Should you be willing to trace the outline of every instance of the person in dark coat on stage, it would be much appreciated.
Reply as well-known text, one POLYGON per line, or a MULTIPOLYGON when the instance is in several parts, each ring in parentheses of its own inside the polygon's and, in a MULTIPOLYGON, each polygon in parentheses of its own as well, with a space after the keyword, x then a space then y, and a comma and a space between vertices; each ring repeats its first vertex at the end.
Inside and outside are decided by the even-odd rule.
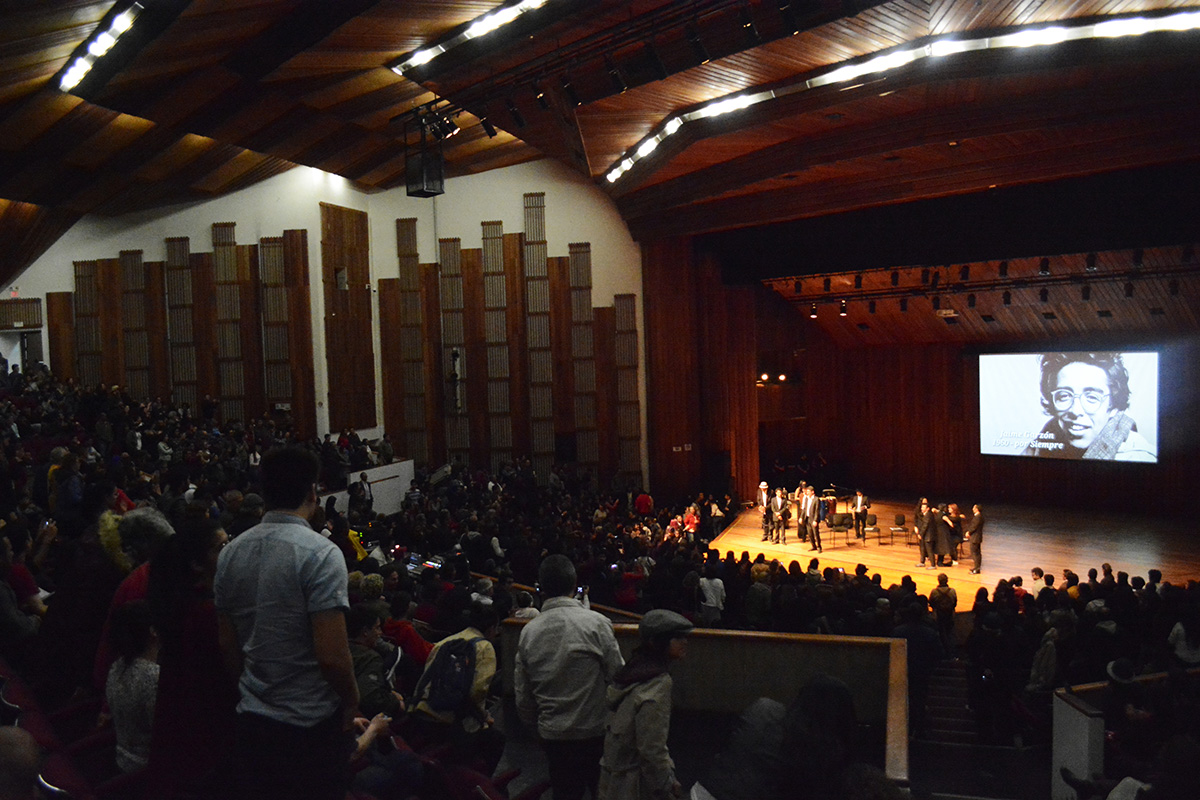
POLYGON ((914 520, 914 524, 917 537, 921 560, 914 566, 935 569, 934 540, 935 534, 934 515, 926 498, 921 498, 914 520))
POLYGON ((942 503, 937 508, 934 523, 934 553, 936 566, 951 566, 956 563, 952 557, 954 547, 953 543, 954 529, 947 504, 942 503))
POLYGON ((968 543, 973 565, 970 574, 980 574, 982 559, 982 546, 984 526, 984 517, 980 506, 976 504, 972 508, 973 513, 965 528, 965 536, 968 543))

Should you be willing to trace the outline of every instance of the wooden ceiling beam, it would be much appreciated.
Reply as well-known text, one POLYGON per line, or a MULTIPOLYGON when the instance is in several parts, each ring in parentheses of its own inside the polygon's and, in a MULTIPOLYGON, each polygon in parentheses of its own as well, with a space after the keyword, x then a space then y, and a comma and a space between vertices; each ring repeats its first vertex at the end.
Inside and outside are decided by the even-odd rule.
MULTIPOLYGON (((1084 130, 1073 136, 1070 128, 1062 127, 1055 143, 1035 152, 1013 151, 1000 142, 970 163, 941 164, 929 169, 904 172, 872 168, 867 180, 849 178, 700 203, 627 221, 635 240, 695 234, 788 221, 882 205, 978 192, 997 186, 1042 182, 1200 158, 1200 137, 1195 136, 1195 126, 1181 125, 1178 119, 1167 121, 1143 118, 1124 120, 1125 125, 1107 129, 1106 137, 1084 130)), ((1175 109, 1177 113, 1189 117, 1191 109, 1175 109)))

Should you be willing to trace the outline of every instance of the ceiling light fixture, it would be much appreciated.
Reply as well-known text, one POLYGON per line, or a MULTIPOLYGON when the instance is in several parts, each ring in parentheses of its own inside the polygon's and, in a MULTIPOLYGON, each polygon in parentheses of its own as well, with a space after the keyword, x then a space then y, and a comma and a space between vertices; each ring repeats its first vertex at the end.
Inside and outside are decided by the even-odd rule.
POLYGON ((489 139, 497 137, 497 130, 493 124, 485 117, 481 119, 481 124, 489 139))
POLYGON ((643 51, 644 55, 651 72, 655 75, 658 80, 665 79, 671 75, 652 41, 648 41, 644 44, 643 51))
POLYGON ((619 69, 609 56, 605 56, 604 60, 611 83, 616 93, 623 94, 628 90, 628 86, 621 74, 619 69))
MULTIPOLYGON (((1000 35, 975 39, 939 39, 920 46, 903 44, 893 51, 881 53, 835 67, 824 73, 775 89, 723 98, 672 118, 677 124, 673 131, 664 126, 665 135, 673 135, 681 124, 744 109, 752 105, 835 84, 850 84, 865 75, 873 75, 901 68, 919 60, 975 51, 1047 46, 1068 41, 1115 38, 1157 32, 1182 32, 1200 29, 1200 10, 1191 10, 1153 18, 1132 17, 1067 27, 1059 26, 1019 29, 1000 35)), ((711 58, 694 24, 686 27, 686 36, 701 64, 708 63, 711 58)), ((777 8, 792 34, 800 31, 791 2, 780 1, 777 8)), ((626 152, 606 174, 608 182, 613 183, 627 171, 620 168, 626 162, 635 163, 638 157, 632 152, 626 152)), ((1006 276, 1007 262, 1001 262, 1002 278, 1006 276)), ((652 45, 647 45, 647 52, 652 53, 652 45)))
POLYGON ((751 11, 748 5, 743 5, 739 10, 742 28, 748 47, 755 47, 762 44, 762 39, 757 29, 752 16, 751 11))
POLYGON ((839 315, 843 317, 848 315, 847 301, 844 299, 840 301, 839 315))
POLYGON ((535 99, 539 107, 544 110, 549 110, 550 104, 545 92, 543 88, 536 82, 533 87, 535 94, 535 99))
POLYGON ((582 102, 573 85, 569 78, 564 78, 562 84, 562 89, 564 94, 572 106, 576 107, 580 106, 582 102))
POLYGON ((795 14, 794 10, 792 9, 790 0, 779 0, 777 7, 780 15, 784 23, 785 29, 789 31, 791 35, 795 35, 799 33, 801 28, 795 14))
POLYGON ((86 45, 86 54, 75 56, 59 80, 59 87, 64 92, 68 92, 77 87, 99 60, 110 52, 120 38, 132 28, 135 21, 143 10, 143 5, 135 2, 114 17, 107 29, 99 30, 86 45))
POLYGON ((817 319, 817 306, 814 302, 810 308, 809 318, 813 319, 817 319))
POLYGON ((441 43, 416 50, 395 64, 391 68, 395 73, 403 76, 409 71, 428 63, 437 57, 464 43, 487 35, 498 29, 515 21, 527 13, 539 9, 550 0, 522 0, 516 4, 503 7, 479 17, 473 21, 460 33, 441 43))
POLYGON ((507 109, 517 128, 525 128, 526 122, 523 116, 520 112, 512 98, 508 98, 505 102, 507 109))

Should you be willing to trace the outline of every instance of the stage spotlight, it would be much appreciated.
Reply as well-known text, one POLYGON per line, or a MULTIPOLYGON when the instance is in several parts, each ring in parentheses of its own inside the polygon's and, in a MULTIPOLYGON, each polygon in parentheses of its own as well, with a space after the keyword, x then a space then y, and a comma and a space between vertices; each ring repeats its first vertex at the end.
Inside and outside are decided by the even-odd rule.
POLYGON ((742 26, 748 47, 755 47, 762 44, 762 39, 754 23, 749 7, 744 4, 739 11, 742 26))
POLYGON ((786 382, 787 378, 788 377, 784 374, 780 374, 778 377, 779 382, 786 382))
POLYGON ((1008 278, 1008 261, 1001 261, 998 266, 998 273, 1000 278, 1008 278))
POLYGON ((901 298, 899 302, 900 312, 907 312, 908 308, 908 298, 901 298))
POLYGON ((970 265, 963 265, 960 269, 960 280, 965 282, 970 280, 970 265))
POLYGON ((823 281, 823 291, 827 292, 831 291, 831 278, 827 277, 823 281))
POLYGON ((814 302, 811 306, 809 316, 813 319, 817 319, 817 306, 814 302))
POLYGON ((930 284, 931 288, 936 289, 940 282, 940 272, 934 272, 931 278, 930 284))
POLYGON ((854 289, 861 289, 863 284, 863 276, 860 274, 856 274, 854 280, 854 289))
POLYGON ((619 94, 623 94, 628 90, 628 86, 621 74, 619 69, 609 56, 605 56, 604 60, 611 84, 615 92, 619 94))
POLYGON ((1090 285, 1085 284, 1081 290, 1081 299, 1084 301, 1089 301, 1091 296, 1091 290, 1090 285))
POLYGON ((544 110, 549 110, 550 106, 548 99, 543 88, 536 82, 533 87, 535 92, 535 99, 539 107, 544 110))
POLYGON ((935 295, 932 300, 932 306, 935 311, 940 310, 941 304, 940 296, 935 295))
POLYGON ((521 128, 525 127, 526 123, 523 117, 516 106, 512 98, 508 98, 506 101, 506 107, 513 120, 514 123, 517 128, 521 128))
POLYGON ((1043 303, 1047 303, 1049 298, 1049 293, 1047 288, 1042 288, 1039 293, 1040 301, 1043 303))
POLYGON ((868 314, 876 314, 876 300, 870 300, 868 304, 868 314))
POLYGON ((847 301, 843 299, 840 304, 839 315, 843 317, 847 316, 848 312, 847 305, 847 301))
POLYGON ((581 100, 569 78, 563 78, 562 91, 572 106, 578 107, 582 104, 581 100))
POLYGON ((760 380, 764 382, 768 380, 770 376, 766 373, 762 373, 760 376, 760 380))
POLYGON ((792 10, 790 0, 779 0, 778 5, 778 10, 783 21, 785 29, 792 35, 798 34, 801 29, 793 9, 792 10))
POLYGON ((485 117, 481 119, 481 124, 488 138, 495 138, 497 135, 497 130, 493 124, 485 117))
POLYGON ((1139 248, 1140 249, 1135 250, 1132 257, 1132 263, 1135 268, 1140 268, 1143 266, 1144 254, 1143 250, 1139 248))
POLYGON ((802 294, 802 280, 795 280, 793 288, 794 294, 798 295, 802 294))
POLYGON ((1044 276, 1050 276, 1050 263, 1048 258, 1042 258, 1039 265, 1039 275, 1044 276))
POLYGON ((1095 252, 1087 254, 1085 262, 1085 270, 1089 272, 1095 272, 1097 269, 1097 257, 1095 252))
POLYGON ((1010 307, 1012 299, 1011 292, 1006 290, 1003 294, 1002 297, 1003 304, 1010 307))
POLYGON ((693 26, 689 25, 686 30, 686 36, 700 65, 710 63, 711 57, 701 38, 698 30, 693 26))
POLYGON ((1132 282, 1126 282, 1124 286, 1124 296, 1127 298, 1132 298, 1134 295, 1134 286, 1132 282))
POLYGON ((894 287, 898 286, 900 277, 898 270, 891 273, 891 285, 894 287))
POLYGON ((928 284, 930 280, 930 270, 927 268, 923 268, 921 272, 921 284, 928 284))
POLYGON ((967 301, 968 308, 976 308, 976 294, 972 293, 968 294, 967 301))
POLYGON ((646 60, 652 73, 660 80, 666 79, 670 74, 659 54, 652 41, 645 42, 643 49, 646 60))

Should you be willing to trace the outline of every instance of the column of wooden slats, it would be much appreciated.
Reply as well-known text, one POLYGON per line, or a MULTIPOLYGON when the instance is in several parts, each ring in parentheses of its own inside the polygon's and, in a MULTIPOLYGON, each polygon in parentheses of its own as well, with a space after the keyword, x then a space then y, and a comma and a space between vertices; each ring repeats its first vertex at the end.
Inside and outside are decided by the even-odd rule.
POLYGON ((258 381, 258 376, 244 360, 242 333, 244 326, 253 330, 257 328, 257 320, 243 318, 243 295, 246 291, 244 285, 249 276, 240 274, 249 264, 243 259, 239 265, 239 249, 236 243, 235 223, 216 223, 212 226, 215 299, 216 376, 219 388, 220 420, 246 420, 247 381, 258 381))
POLYGON ((424 407, 430 465, 439 465, 447 462, 447 439, 445 422, 448 392, 448 387, 445 378, 441 302, 440 269, 438 263, 420 264, 421 303, 423 322, 424 360, 426 371, 424 407))
POLYGON ((574 376, 574 400, 576 451, 576 461, 596 474, 599 463, 599 447, 597 423, 596 366, 593 324, 591 250, 589 243, 571 243, 569 247, 569 263, 571 324, 571 351, 574 376))
POLYGON ((469 462, 473 467, 482 468, 489 463, 490 442, 489 413, 487 400, 488 384, 487 349, 485 331, 483 256, 482 248, 460 249, 460 268, 462 275, 463 299, 463 332, 465 359, 470 368, 465 371, 465 397, 470 398, 466 409, 469 432, 469 462))
POLYGON ((147 299, 147 282, 142 250, 120 251, 119 258, 120 282, 122 293, 121 312, 122 330, 121 335, 124 353, 124 374, 121 383, 134 400, 147 400, 151 397, 149 332, 146 315, 147 299))
POLYGON ((147 335, 149 392, 153 398, 167 399, 170 395, 171 387, 170 381, 169 336, 166 301, 165 276, 165 261, 144 262, 145 286, 144 300, 145 304, 145 320, 147 335))
POLYGON ((74 261, 74 321, 76 368, 77 377, 83 386, 95 386, 102 381, 101 368, 102 341, 100 334, 99 301, 97 279, 97 261, 74 261))
POLYGON ((421 292, 421 270, 417 241, 417 218, 397 219, 398 277, 395 282, 396 310, 387 338, 399 344, 399 361, 401 376, 398 387, 395 381, 390 381, 392 390, 399 390, 401 415, 395 428, 389 427, 396 450, 421 463, 429 460, 429 441, 424 407, 427 377, 430 365, 426 365, 422 330, 424 322, 421 292))
POLYGON ((524 234, 510 234, 503 235, 503 254, 506 290, 506 318, 509 361, 509 405, 510 429, 513 455, 529 456, 531 452, 531 433, 529 423, 530 394, 528 389, 529 355, 527 344, 527 321, 525 271, 523 258, 524 252, 524 234))
POLYGON ((511 405, 511 379, 507 313, 508 299, 503 227, 500 221, 482 222, 484 300, 487 395, 491 469, 497 473, 503 461, 511 460, 513 453, 513 423, 511 405))
POLYGON ((615 330, 614 347, 617 389, 617 417, 619 460, 620 471, 640 482, 645 480, 642 474, 640 443, 641 439, 640 408, 638 389, 638 376, 639 356, 636 311, 636 296, 631 293, 614 296, 615 330))
POLYGON ((165 277, 168 326, 170 339, 171 393, 173 401, 178 404, 188 403, 195 410, 198 402, 196 382, 196 354, 193 333, 192 310, 192 283, 190 269, 190 246, 188 237, 166 238, 167 255, 165 277))
MULTIPOLYGON (((219 392, 217 372, 216 311, 216 294, 212 253, 191 253, 189 258, 192 287, 192 333, 196 357, 196 392, 199 397, 217 396, 219 392)), ((202 409, 196 408, 197 414, 202 409)))
POLYGON ((615 341, 616 331, 615 312, 612 306, 594 308, 593 338, 594 342, 596 388, 597 473, 602 489, 611 485, 612 478, 619 472, 619 444, 617 414, 618 407, 615 356, 615 341))
POLYGON ((524 258, 526 285, 525 291, 528 359, 530 447, 531 461, 540 481, 547 480, 553 465, 555 438, 553 391, 554 382, 550 310, 550 292, 545 221, 545 193, 526 193, 524 197, 524 258))
POLYGON ((309 290, 307 232, 303 230, 289 230, 281 237, 261 238, 258 248, 259 262, 258 274, 262 328, 262 347, 264 402, 268 409, 289 412, 298 431, 305 437, 314 436, 316 429, 311 314, 309 290))
POLYGON ((466 377, 467 371, 483 365, 468 364, 464 316, 463 282, 460 240, 456 238, 439 240, 439 254, 440 270, 439 293, 441 312, 442 350, 441 356, 442 370, 447 382, 444 425, 448 461, 470 462, 470 424, 468 413, 472 400, 468 395, 466 377), (458 356, 457 367, 454 361, 455 352, 458 356))
POLYGON ((41 298, 13 298, 0 300, 0 330, 9 330, 36 329, 41 327, 43 322, 41 298))

